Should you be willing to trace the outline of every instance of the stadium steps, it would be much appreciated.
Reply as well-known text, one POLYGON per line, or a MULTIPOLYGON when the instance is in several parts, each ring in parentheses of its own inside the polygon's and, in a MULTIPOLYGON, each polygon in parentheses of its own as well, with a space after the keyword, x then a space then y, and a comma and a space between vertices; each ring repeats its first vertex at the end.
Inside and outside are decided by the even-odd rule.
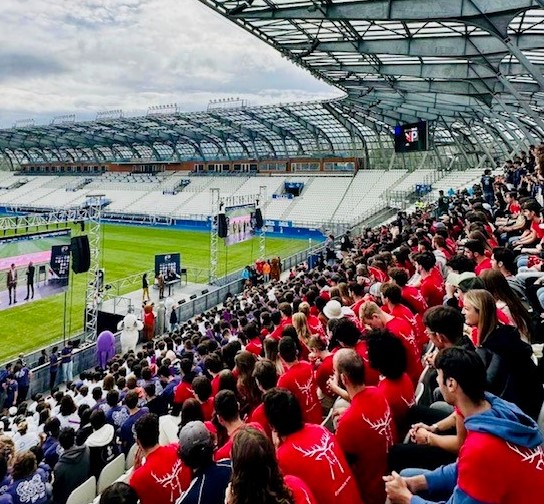
MULTIPOLYGON (((33 196, 33 192, 43 187, 53 177, 45 176, 41 176, 37 177, 29 177, 27 182, 23 185, 6 193, 1 196, 0 204, 12 204, 21 205, 31 204, 35 198, 33 196)), ((40 196, 44 194, 41 192, 40 196)))
POLYGON ((303 190, 299 196, 294 198, 290 201, 289 205, 287 205, 281 215, 280 220, 286 220, 293 209, 297 206, 299 202, 303 197, 304 194, 311 186, 315 179, 315 177, 310 177, 305 180, 293 179, 286 179, 286 182, 303 182, 304 184, 303 190))

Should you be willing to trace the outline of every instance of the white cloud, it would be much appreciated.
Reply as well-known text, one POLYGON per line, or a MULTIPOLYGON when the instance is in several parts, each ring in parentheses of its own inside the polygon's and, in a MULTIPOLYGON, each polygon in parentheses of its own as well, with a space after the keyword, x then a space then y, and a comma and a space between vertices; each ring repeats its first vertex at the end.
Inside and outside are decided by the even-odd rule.
POLYGON ((336 96, 340 93, 284 59, 273 49, 195 0, 42 0, 1 0, 0 8, 0 124, 9 127, 14 120, 32 117, 43 122, 58 114, 75 113, 80 118, 93 118, 97 111, 115 108, 144 111, 152 105, 176 102, 185 110, 203 110, 210 99, 238 96, 256 104, 336 96))

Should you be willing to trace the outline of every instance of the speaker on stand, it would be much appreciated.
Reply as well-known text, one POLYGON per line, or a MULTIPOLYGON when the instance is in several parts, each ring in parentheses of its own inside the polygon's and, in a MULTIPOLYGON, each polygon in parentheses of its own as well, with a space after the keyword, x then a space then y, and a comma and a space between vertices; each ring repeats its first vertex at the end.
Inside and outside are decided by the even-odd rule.
POLYGON ((71 240, 72 269, 75 274, 89 272, 91 255, 88 237, 87 235, 80 235, 82 236, 72 237, 71 240))

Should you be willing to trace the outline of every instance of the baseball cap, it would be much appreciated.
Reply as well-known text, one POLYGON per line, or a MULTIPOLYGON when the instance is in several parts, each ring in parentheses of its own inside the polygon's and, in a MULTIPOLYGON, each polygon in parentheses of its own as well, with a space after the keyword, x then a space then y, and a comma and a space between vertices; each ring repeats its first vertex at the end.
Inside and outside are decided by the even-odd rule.
POLYGON ((457 287, 459 287, 460 283, 465 281, 466 280, 471 279, 476 277, 476 274, 472 272, 465 272, 460 274, 456 273, 450 273, 447 278, 446 282, 451 285, 457 287))
POLYGON ((212 446, 212 438, 210 433, 203 422, 199 421, 190 421, 180 430, 179 436, 180 450, 182 454, 186 454, 190 453, 192 449, 198 446, 212 446))

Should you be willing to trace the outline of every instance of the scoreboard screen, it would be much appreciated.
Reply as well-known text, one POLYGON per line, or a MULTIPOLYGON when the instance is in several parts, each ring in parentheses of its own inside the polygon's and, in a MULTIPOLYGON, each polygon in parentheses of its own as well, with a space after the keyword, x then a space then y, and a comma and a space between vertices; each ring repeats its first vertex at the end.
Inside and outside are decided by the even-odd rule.
POLYGON ((425 120, 420 122, 401 125, 397 125, 395 128, 395 152, 398 153, 424 151, 428 150, 428 124, 425 120))

